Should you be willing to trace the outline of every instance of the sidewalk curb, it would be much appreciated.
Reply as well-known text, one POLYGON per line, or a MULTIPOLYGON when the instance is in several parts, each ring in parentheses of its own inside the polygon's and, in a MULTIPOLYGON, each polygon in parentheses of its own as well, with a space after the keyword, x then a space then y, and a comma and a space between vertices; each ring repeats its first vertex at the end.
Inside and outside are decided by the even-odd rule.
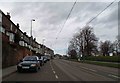
POLYGON ((17 70, 14 71, 4 76, 2 76, 2 80, 3 79, 11 75, 12 74, 17 72, 17 70))

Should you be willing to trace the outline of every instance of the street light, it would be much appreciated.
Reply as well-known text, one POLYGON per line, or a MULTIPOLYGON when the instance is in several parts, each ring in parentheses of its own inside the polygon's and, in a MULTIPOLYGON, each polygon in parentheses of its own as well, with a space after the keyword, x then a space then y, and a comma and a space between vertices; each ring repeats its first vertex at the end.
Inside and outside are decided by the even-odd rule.
POLYGON ((34 19, 32 19, 31 22, 31 38, 32 36, 32 22, 36 20, 34 19))
POLYGON ((34 19, 31 20, 31 25, 30 36, 31 34, 30 43, 30 53, 32 49, 31 50, 32 44, 32 38, 31 40, 32 36, 32 22, 36 20, 34 19))
POLYGON ((42 43, 43 41, 43 56, 45 53, 45 46, 44 45, 45 39, 43 39, 42 43))

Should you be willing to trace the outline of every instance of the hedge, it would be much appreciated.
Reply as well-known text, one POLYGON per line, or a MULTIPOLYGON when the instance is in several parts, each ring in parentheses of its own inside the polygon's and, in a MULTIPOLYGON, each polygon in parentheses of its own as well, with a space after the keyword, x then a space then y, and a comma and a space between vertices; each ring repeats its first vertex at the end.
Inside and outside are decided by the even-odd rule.
POLYGON ((111 62, 116 62, 120 63, 120 56, 88 56, 90 57, 86 57, 85 60, 98 61, 111 62))

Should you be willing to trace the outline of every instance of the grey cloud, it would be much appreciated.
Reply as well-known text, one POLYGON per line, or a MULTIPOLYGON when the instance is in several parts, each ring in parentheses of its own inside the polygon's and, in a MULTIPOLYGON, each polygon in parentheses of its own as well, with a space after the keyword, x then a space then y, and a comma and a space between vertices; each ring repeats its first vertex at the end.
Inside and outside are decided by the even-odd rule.
POLYGON ((113 9, 112 8, 108 16, 104 16, 103 18, 99 19, 96 20, 96 23, 101 23, 105 24, 103 23, 110 24, 114 24, 118 22, 118 8, 117 7, 113 9))
MULTIPOLYGON (((73 4, 73 2, 65 3, 61 2, 61 3, 56 2, 50 3, 49 2, 45 3, 37 2, 23 2, 19 3, 4 3, 5 5, 10 4, 7 6, 2 5, 4 10, 4 7, 11 7, 11 10, 9 10, 11 14, 13 22, 19 22, 21 27, 19 28, 23 31, 27 31, 27 33, 29 33, 30 27, 30 20, 34 18, 36 20, 33 24, 33 31, 34 37, 36 37, 38 42, 42 42, 42 38, 46 38, 46 45, 50 45, 53 44, 53 48, 57 51, 59 52, 63 52, 66 48, 67 50, 67 45, 66 45, 75 32, 76 32, 83 26, 80 26, 84 23, 85 23, 93 17, 108 5, 110 3, 106 3, 100 2, 102 3, 96 2, 77 2, 77 3, 72 12, 70 17, 67 22, 65 26, 60 34, 56 44, 54 44, 56 36, 62 27, 61 26, 65 20, 73 4), (75 19, 71 22, 69 22, 73 19, 75 19)), ((95 30, 96 34, 99 38, 104 40, 105 39, 107 38, 113 40, 116 35, 116 23, 117 23, 116 19, 117 19, 116 15, 116 11, 115 7, 111 8, 111 12, 107 11, 105 11, 109 13, 108 16, 104 17, 104 16, 104 14, 100 14, 103 16, 103 18, 96 19, 90 24, 93 24, 95 26, 95 30), (107 33, 107 34, 104 33, 108 32, 107 33), (104 31, 101 31, 102 30, 104 31), (114 34, 111 34, 112 33, 114 34)))

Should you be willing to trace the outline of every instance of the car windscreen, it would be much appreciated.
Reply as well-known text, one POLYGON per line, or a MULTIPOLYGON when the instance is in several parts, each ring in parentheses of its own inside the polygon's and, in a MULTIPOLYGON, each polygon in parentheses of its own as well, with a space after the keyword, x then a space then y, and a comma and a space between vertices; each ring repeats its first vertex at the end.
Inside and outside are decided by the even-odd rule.
POLYGON ((35 57, 26 57, 22 60, 25 61, 37 61, 37 58, 35 57))

